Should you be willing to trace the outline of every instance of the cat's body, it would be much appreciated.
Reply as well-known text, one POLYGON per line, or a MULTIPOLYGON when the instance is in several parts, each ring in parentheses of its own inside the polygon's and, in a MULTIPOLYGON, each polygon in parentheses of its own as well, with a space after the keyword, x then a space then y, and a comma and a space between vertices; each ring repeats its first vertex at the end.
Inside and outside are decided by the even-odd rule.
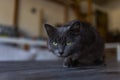
POLYGON ((96 30, 88 24, 75 20, 73 21, 72 21, 58 28, 52 27, 51 25, 45 24, 45 27, 47 31, 49 37, 48 44, 49 49, 56 55, 60 57, 64 57, 65 58, 64 62, 64 66, 70 67, 85 66, 98 65, 104 63, 104 53, 103 55, 104 47, 104 43, 102 39, 96 30))

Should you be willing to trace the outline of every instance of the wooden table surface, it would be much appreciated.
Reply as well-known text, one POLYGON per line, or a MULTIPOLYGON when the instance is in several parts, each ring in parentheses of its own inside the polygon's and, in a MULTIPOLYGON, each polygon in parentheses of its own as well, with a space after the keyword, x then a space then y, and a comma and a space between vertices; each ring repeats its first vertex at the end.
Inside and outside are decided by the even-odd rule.
POLYGON ((93 68, 89 69, 77 68, 65 68, 61 66, 62 62, 60 61, 42 61, 40 62, 31 61, 27 62, 0 62, 0 80, 120 80, 120 71, 119 66, 114 65, 112 64, 105 67, 93 68))

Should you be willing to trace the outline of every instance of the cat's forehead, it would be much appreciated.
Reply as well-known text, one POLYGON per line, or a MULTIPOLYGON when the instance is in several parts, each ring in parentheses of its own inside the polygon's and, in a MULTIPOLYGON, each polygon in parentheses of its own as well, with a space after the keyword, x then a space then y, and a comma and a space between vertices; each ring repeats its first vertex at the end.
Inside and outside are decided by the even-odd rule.
POLYGON ((68 31, 69 27, 70 26, 64 26, 60 27, 57 29, 59 33, 64 34, 68 31))

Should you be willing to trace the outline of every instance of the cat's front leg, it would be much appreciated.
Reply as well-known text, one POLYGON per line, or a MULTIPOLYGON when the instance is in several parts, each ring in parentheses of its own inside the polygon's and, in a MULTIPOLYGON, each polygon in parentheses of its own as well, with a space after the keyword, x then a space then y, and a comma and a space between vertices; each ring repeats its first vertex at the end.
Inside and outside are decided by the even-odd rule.
POLYGON ((72 67, 73 66, 72 62, 73 64, 72 59, 71 57, 66 57, 68 58, 65 58, 63 63, 63 67, 72 67))
POLYGON ((63 66, 64 67, 77 67, 79 63, 79 60, 78 62, 77 57, 72 55, 73 56, 70 56, 64 59, 63 66))

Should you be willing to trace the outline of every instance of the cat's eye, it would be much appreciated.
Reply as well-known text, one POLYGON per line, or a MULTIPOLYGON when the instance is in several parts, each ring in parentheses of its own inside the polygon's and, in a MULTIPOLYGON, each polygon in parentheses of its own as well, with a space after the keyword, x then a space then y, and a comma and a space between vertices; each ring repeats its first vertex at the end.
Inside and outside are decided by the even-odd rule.
POLYGON ((57 46, 57 43, 55 42, 51 43, 55 46, 57 46))
POLYGON ((70 45, 72 44, 72 42, 68 42, 65 44, 70 45))

